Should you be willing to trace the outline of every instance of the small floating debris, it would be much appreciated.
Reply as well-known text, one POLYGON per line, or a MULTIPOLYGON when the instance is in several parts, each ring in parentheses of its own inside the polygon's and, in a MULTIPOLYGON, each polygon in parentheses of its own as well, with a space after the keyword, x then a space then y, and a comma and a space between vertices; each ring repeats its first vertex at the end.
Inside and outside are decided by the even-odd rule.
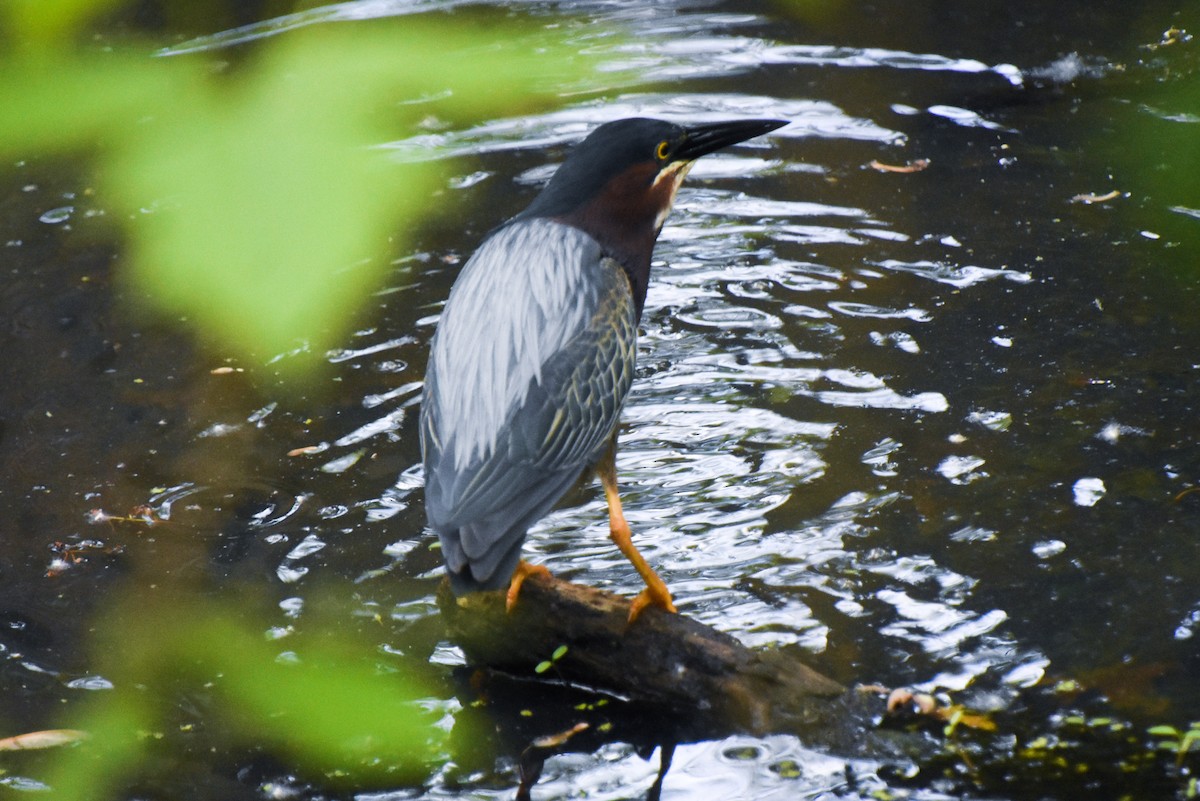
POLYGON ((88 511, 85 515, 85 519, 89 525, 124 523, 133 523, 152 526, 167 522, 152 506, 141 504, 131 508, 126 515, 112 514, 101 508, 95 508, 88 511))
POLYGON ((902 165, 893 165, 884 163, 877 160, 871 160, 866 166, 880 172, 906 174, 918 172, 922 171, 928 168, 931 162, 927 159, 918 159, 902 165))
POLYGON ((1124 193, 1115 189, 1105 194, 1086 193, 1078 194, 1070 198, 1070 202, 1087 204, 1104 203, 1123 196, 1124 193))
POLYGON ((70 729, 52 729, 26 733, 0 739, 0 751, 10 751, 44 749, 73 744, 88 738, 87 732, 70 729))
POLYGON ((1183 29, 1172 26, 1163 32, 1163 33, 1158 43, 1149 43, 1142 45, 1143 48, 1151 51, 1156 50, 1161 47, 1170 46, 1176 44, 1189 42, 1193 37, 1183 29))
POLYGON ((63 206, 46 211, 38 217, 39 221, 48 224, 60 224, 69 221, 74 211, 74 206, 63 206))
POLYGON ((996 731, 996 723, 985 714, 968 709, 962 705, 942 703, 931 694, 904 687, 891 690, 881 685, 860 685, 855 689, 861 694, 886 695, 886 717, 895 719, 900 718, 925 718, 937 722, 945 723, 943 730, 944 736, 951 737, 959 726, 984 731, 996 731))
POLYGON ((344 472, 354 466, 366 453, 366 449, 360 449, 351 453, 328 462, 319 468, 323 472, 333 474, 339 474, 344 472))

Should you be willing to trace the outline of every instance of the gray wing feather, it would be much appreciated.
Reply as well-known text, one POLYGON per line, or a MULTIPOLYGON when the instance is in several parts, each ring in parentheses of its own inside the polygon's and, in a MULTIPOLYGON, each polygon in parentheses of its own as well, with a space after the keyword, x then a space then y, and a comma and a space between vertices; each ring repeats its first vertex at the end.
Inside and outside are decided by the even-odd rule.
POLYGON ((459 591, 499 586, 508 581, 527 528, 543 516, 599 456, 614 429, 633 376, 636 334, 634 305, 628 281, 619 264, 603 256, 597 243, 579 230, 543 219, 511 224, 489 239, 463 270, 440 321, 427 374, 421 431, 425 464, 427 513, 442 542, 447 565, 459 591))

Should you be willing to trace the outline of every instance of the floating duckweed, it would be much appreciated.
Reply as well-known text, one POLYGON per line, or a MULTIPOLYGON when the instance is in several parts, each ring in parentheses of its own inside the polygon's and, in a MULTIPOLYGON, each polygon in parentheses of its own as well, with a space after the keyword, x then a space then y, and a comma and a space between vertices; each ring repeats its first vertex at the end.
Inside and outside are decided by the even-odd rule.
POLYGON ((792 779, 800 777, 802 773, 799 763, 791 759, 785 759, 770 765, 770 770, 782 778, 788 779, 792 779))
POLYGON ((728 759, 743 761, 750 761, 758 759, 761 755, 760 749, 754 746, 740 746, 725 749, 721 754, 728 759))
POLYGON ((545 660, 539 663, 535 667, 535 673, 542 674, 567 653, 568 647, 565 645, 560 645, 553 652, 549 660, 545 660))
POLYGON ((1181 736, 1180 731, 1174 727, 1169 725, 1156 725, 1147 730, 1148 734, 1155 736, 1178 738, 1181 736))

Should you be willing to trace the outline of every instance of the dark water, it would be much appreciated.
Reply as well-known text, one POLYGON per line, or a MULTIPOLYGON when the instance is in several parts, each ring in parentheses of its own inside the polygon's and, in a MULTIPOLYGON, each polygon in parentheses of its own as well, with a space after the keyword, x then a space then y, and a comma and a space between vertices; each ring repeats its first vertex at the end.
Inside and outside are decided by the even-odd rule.
MULTIPOLYGON (((636 35, 609 55, 614 66, 636 65, 642 79, 544 115, 496 119, 472 129, 382 145, 379 157, 462 156, 438 204, 446 211, 412 253, 398 254, 393 279, 331 362, 328 383, 307 394, 283 393, 262 370, 213 376, 222 359, 134 313, 111 273, 121 254, 90 236, 105 208, 55 164, 22 164, 6 171, 3 207, 6 282, 0 288, 0 537, 0 722, 15 732, 46 726, 62 709, 108 686, 83 646, 94 608, 125 578, 205 585, 215 596, 255 589, 278 603, 278 633, 304 626, 316 598, 338 597, 344 625, 368 632, 383 654, 413 652, 404 632, 424 631, 434 669, 447 676, 462 657, 436 634, 437 556, 423 527, 415 416, 428 341, 455 272, 486 230, 524 207, 569 144, 601 121, 636 114, 687 121, 762 115, 795 121, 773 136, 699 162, 661 236, 642 329, 638 380, 626 408, 618 466, 635 540, 672 589, 680 610, 756 646, 797 644, 836 679, 952 691, 979 704, 997 703, 1040 681, 1073 678, 1097 689, 1138 725, 1200 718, 1200 492, 1200 446, 1196 439, 1200 274, 1194 258, 1200 203, 1187 171, 1200 121, 1171 92, 1195 60, 1187 43, 1151 50, 1166 29, 1190 23, 1169 4, 928 4, 876 4, 572 4, 582 18, 636 35), (86 525, 88 509, 122 513, 143 503, 172 520, 169 529, 86 525), (929 161, 920 172, 879 171, 868 164, 902 165, 929 161), (1093 204, 1074 197, 1121 193, 1093 204)), ((844 757, 817 754, 792 737, 682 745, 663 784, 664 798, 822 798, 845 790, 844 757), (790 759, 802 768, 798 778, 771 769, 790 759)), ((564 576, 633 595, 639 579, 609 543, 602 497, 590 490, 537 525, 525 554, 564 576)), ((550 760, 535 798, 634 798, 646 793, 659 766, 619 742, 550 760)), ((416 786, 358 798, 510 798, 516 783, 510 759, 493 753, 463 754, 416 786)), ((323 11, 200 42, 206 58, 241 39, 330 17, 323 11)), ((411 6, 368 2, 331 7, 336 15, 393 16, 411 6)), ((865 761, 854 797, 882 787, 865 761)), ((439 703, 453 719, 462 709, 449 684, 439 703)))

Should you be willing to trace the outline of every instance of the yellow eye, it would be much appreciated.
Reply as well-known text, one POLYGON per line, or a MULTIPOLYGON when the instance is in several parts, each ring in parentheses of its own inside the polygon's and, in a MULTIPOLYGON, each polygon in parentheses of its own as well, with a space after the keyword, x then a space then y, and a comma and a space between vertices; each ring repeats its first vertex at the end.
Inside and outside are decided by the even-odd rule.
POLYGON ((656 151, 656 155, 659 160, 666 160, 669 152, 670 145, 669 141, 664 140, 658 144, 656 151))

